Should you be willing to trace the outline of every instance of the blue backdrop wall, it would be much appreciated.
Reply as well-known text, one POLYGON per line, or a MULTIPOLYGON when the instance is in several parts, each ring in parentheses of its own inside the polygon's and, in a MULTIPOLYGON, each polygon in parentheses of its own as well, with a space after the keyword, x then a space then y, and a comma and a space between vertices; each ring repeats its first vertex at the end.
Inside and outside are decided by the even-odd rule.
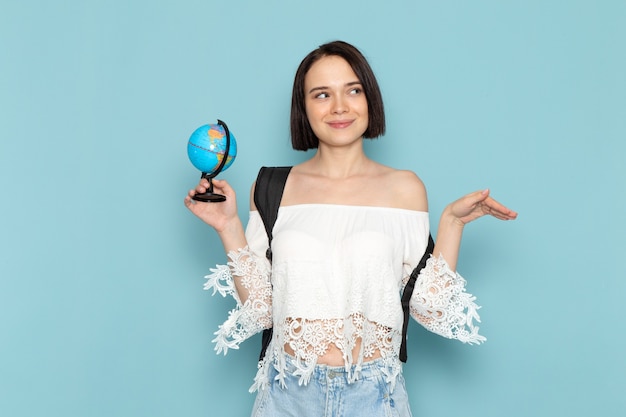
POLYGON ((260 165, 294 164, 309 156, 289 148, 288 115, 292 77, 301 58, 318 44, 341 38, 360 47, 378 75, 388 110, 387 136, 367 144, 367 151, 379 162, 416 171, 428 186, 433 224, 446 203, 468 192, 490 186, 494 196, 520 212, 519 220, 504 224, 488 218, 466 228, 459 269, 480 301, 486 345, 469 347, 430 334, 413 324, 410 329, 409 363, 405 371, 414 411, 417 416, 622 416, 626 414, 626 335, 622 309, 626 288, 625 252, 626 172, 624 161, 626 132, 626 1, 539 1, 277 1, 3 1, 0 16, 0 399, 0 416, 247 416, 254 397, 246 392, 255 373, 258 338, 223 357, 215 356, 210 339, 234 303, 202 291, 203 276, 226 259, 216 235, 186 210, 181 200, 200 176, 186 158, 186 138, 201 124, 225 119, 239 140, 239 157, 225 175, 239 194, 241 216, 247 218, 248 190, 260 165))

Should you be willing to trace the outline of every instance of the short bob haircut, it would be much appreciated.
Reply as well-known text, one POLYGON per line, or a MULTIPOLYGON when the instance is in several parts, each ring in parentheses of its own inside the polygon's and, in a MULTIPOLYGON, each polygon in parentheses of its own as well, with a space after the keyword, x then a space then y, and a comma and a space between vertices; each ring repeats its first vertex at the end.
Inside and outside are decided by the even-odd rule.
POLYGON ((307 55, 300 64, 297 70, 294 81, 292 95, 290 123, 292 146, 295 150, 300 150, 304 151, 317 148, 319 144, 319 140, 311 128, 306 114, 304 85, 306 76, 312 65, 323 57, 336 56, 343 58, 349 64, 361 83, 365 94, 368 107, 368 126, 362 137, 372 139, 385 134, 385 119, 382 95, 373 71, 365 58, 357 48, 343 41, 334 41, 321 46, 307 55))

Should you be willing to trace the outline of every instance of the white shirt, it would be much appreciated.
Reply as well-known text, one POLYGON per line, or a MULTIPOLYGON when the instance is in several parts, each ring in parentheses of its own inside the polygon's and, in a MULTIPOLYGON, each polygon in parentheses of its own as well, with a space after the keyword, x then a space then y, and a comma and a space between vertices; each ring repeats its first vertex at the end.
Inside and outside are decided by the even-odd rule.
MULTIPOLYGON (((272 265, 265 258, 268 241, 259 213, 252 210, 246 232, 248 247, 229 254, 231 261, 228 266, 220 266, 209 275, 205 288, 234 295, 239 304, 217 333, 216 350, 225 352, 261 329, 274 326, 273 339, 260 366, 253 389, 267 386, 267 369, 272 364, 278 368, 280 380, 284 374, 285 344, 292 349, 299 365, 300 382, 306 384, 319 357, 325 354, 331 344, 341 350, 347 370, 359 371, 361 365, 376 352, 388 360, 390 375, 400 372, 398 357, 401 341, 403 318, 401 295, 404 285, 425 251, 429 233, 428 213, 394 208, 321 204, 305 204, 281 207, 273 230, 272 265), (250 296, 242 305, 232 285, 232 275, 240 277, 250 296), (361 349, 353 356, 353 348, 359 341, 361 349)), ((428 329, 444 336, 478 344, 484 340, 471 320, 479 320, 473 296, 464 292, 465 279, 449 270, 443 258, 432 257, 418 278, 411 302, 411 315, 428 329)))

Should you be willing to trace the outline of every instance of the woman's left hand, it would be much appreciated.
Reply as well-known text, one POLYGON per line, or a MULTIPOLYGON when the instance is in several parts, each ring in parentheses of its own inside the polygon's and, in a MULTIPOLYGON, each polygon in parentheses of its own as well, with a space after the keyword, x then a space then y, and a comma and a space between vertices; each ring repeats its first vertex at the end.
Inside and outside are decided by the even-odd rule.
POLYGON ((464 225, 485 215, 490 215, 501 220, 513 220, 517 217, 517 213, 501 204, 489 196, 489 189, 471 193, 455 201, 448 206, 449 214, 464 225))

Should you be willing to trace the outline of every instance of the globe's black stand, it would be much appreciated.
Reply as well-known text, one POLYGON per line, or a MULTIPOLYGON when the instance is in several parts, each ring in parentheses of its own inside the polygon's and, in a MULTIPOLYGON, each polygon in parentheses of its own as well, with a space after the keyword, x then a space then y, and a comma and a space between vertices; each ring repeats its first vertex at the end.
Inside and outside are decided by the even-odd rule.
POLYGON ((226 200, 226 196, 219 194, 213 193, 213 186, 212 179, 215 175, 208 174, 203 172, 201 178, 206 178, 209 182, 209 189, 204 193, 200 193, 193 196, 192 199, 197 201, 204 202, 222 202, 226 200))
POLYGON ((223 127, 226 135, 226 145, 224 155, 219 165, 213 173, 207 173, 203 172, 201 178, 206 178, 209 183, 209 189, 204 193, 200 193, 193 196, 192 199, 197 201, 204 202, 222 202, 226 200, 226 196, 219 194, 213 193, 213 186, 212 179, 220 173, 224 166, 226 162, 229 155, 230 145, 230 133, 226 123, 218 119, 218 124, 223 127))

